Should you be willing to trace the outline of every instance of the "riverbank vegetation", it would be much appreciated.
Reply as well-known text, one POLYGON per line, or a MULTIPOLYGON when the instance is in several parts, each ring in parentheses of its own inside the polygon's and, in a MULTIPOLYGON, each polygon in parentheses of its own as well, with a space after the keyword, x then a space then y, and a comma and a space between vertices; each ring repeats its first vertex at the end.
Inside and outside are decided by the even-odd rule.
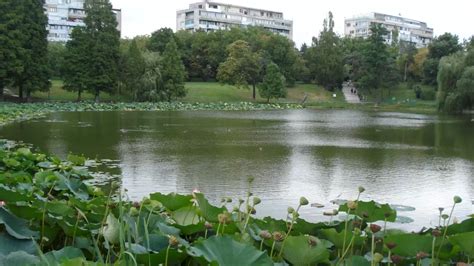
MULTIPOLYGON (((460 223, 453 224, 453 210, 463 199, 454 196, 452 209, 440 211, 439 226, 413 233, 386 228, 387 223, 396 221, 397 213, 390 205, 364 200, 364 188, 360 187, 358 197, 338 202, 331 211, 323 211, 330 221, 307 221, 300 218, 299 213, 302 208, 311 208, 307 199, 303 197, 287 210, 287 219, 258 218, 260 199, 252 193, 252 176, 248 180, 248 190, 238 199, 224 198, 220 205, 212 205, 204 195, 196 191, 189 195, 155 193, 139 202, 130 202, 126 190, 117 181, 101 188, 93 185, 89 182, 92 178, 86 167, 94 163, 80 156, 70 155, 64 160, 3 140, 0 144, 0 201, 0 264, 8 265, 87 265, 91 263, 125 265, 230 265, 273 265, 277 263, 304 265, 330 264, 335 265, 431 265, 469 263, 474 259, 474 216, 460 223)), ((322 207, 315 203, 313 208, 322 207)))

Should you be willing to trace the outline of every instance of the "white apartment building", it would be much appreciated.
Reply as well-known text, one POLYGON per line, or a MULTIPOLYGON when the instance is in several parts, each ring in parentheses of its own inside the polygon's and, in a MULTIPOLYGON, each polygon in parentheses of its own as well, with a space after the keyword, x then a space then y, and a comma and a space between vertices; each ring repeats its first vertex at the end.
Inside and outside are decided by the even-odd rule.
POLYGON ((271 31, 285 36, 292 40, 293 36, 293 21, 284 19, 283 13, 228 4, 206 1, 190 4, 188 9, 177 11, 177 30, 185 30, 196 31, 198 30, 211 31, 228 29, 232 27, 237 27, 258 26, 263 27, 271 31))
MULTIPOLYGON (((48 24, 47 28, 49 32, 48 37, 48 41, 53 42, 66 42, 70 39, 70 35, 74 27, 84 27, 85 25, 83 21, 86 15, 84 9, 85 0, 46 0, 45 8, 48 18, 48 24)), ((114 13, 116 14, 118 25, 118 30, 121 31, 121 9, 113 9, 114 13)))
POLYGON ((370 26, 374 23, 383 25, 390 33, 386 37, 386 43, 392 43, 394 37, 394 33, 398 31, 398 37, 399 41, 411 42, 416 45, 417 48, 427 47, 434 37, 433 28, 429 28, 426 22, 423 22, 398 16, 394 16, 380 13, 368 13, 370 14, 361 15, 353 17, 354 18, 345 19, 345 36, 356 38, 357 37, 367 38, 370 34, 370 26))

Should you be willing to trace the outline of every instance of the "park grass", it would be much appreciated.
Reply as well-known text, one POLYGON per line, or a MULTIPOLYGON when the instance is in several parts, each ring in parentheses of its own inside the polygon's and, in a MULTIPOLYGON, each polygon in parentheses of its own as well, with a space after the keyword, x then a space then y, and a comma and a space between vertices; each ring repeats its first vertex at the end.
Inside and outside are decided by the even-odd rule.
MULTIPOLYGON (((226 102, 230 103, 241 102, 252 102, 252 89, 240 88, 230 85, 226 85, 215 82, 187 82, 185 85, 187 92, 187 96, 179 101, 190 103, 209 103, 226 102)), ((319 86, 312 84, 296 84, 295 86, 288 88, 288 97, 285 99, 271 100, 272 103, 300 103, 307 94, 306 104, 312 104, 326 102, 345 102, 344 97, 341 91, 335 92, 337 97, 333 99, 333 93, 326 90, 319 86)), ((64 90, 62 80, 53 80, 50 92, 35 92, 32 97, 48 101, 75 101, 77 98, 77 93, 64 90)), ((112 96, 106 93, 101 93, 101 101, 119 101, 120 97, 116 96, 112 96)), ((82 100, 94 100, 94 95, 85 91, 82 95, 82 100)), ((258 89, 257 88, 257 102, 263 103, 267 100, 262 98, 258 95, 258 89)))
MULTIPOLYGON (((213 82, 188 82, 186 84, 187 96, 181 101, 188 102, 243 102, 253 101, 252 96, 252 89, 240 88, 230 85, 225 85, 213 82)), ((337 97, 333 98, 332 93, 319 86, 312 84, 297 84, 287 89, 288 95, 286 99, 271 100, 271 102, 284 103, 301 103, 306 94, 307 96, 306 103, 333 102, 345 102, 342 92, 336 92, 337 97)), ((257 102, 266 102, 266 99, 261 98, 258 94, 258 88, 257 91, 257 102)))
MULTIPOLYGON (((67 101, 77 101, 77 93, 69 91, 63 89, 63 80, 52 80, 52 85, 49 92, 40 92, 40 91, 32 93, 32 97, 43 100, 56 101, 66 102, 67 101)), ((109 93, 101 93, 100 98, 104 101, 110 101, 115 100, 116 97, 112 97, 109 93)), ((83 92, 81 96, 82 100, 94 100, 94 95, 88 92, 83 92)))

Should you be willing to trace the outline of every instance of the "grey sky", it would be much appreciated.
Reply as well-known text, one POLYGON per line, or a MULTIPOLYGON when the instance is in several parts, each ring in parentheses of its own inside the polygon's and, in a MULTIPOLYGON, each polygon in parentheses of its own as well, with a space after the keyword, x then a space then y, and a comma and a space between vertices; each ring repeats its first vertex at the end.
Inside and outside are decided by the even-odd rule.
MULTIPOLYGON (((379 12, 394 15, 400 14, 405 17, 427 22, 429 27, 433 27, 437 36, 447 31, 459 35, 461 40, 474 34, 474 17, 472 13, 474 6, 473 0, 453 0, 449 1, 425 0, 392 0, 388 1, 382 0, 332 0, 326 1, 292 0, 288 1, 278 0, 219 0, 216 2, 230 3, 257 8, 267 9, 284 12, 285 18, 294 20, 294 40, 298 46, 304 42, 310 43, 313 36, 317 36, 322 27, 322 23, 328 12, 332 11, 335 17, 336 31, 342 35, 344 28, 344 18, 371 12, 379 12)), ((169 27, 176 31, 176 10, 187 8, 190 3, 200 1, 194 0, 173 0, 169 1, 153 0, 111 0, 115 8, 121 8, 123 13, 123 32, 122 37, 131 37, 148 34, 162 27, 169 27)))

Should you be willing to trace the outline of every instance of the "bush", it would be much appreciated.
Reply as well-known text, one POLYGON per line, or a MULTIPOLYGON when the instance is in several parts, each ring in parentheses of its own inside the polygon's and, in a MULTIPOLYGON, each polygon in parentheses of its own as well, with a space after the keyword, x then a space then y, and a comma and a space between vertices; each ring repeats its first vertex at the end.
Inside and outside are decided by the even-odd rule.
POLYGON ((431 88, 422 88, 421 91, 420 98, 423 100, 432 101, 436 99, 436 93, 435 89, 431 88))

